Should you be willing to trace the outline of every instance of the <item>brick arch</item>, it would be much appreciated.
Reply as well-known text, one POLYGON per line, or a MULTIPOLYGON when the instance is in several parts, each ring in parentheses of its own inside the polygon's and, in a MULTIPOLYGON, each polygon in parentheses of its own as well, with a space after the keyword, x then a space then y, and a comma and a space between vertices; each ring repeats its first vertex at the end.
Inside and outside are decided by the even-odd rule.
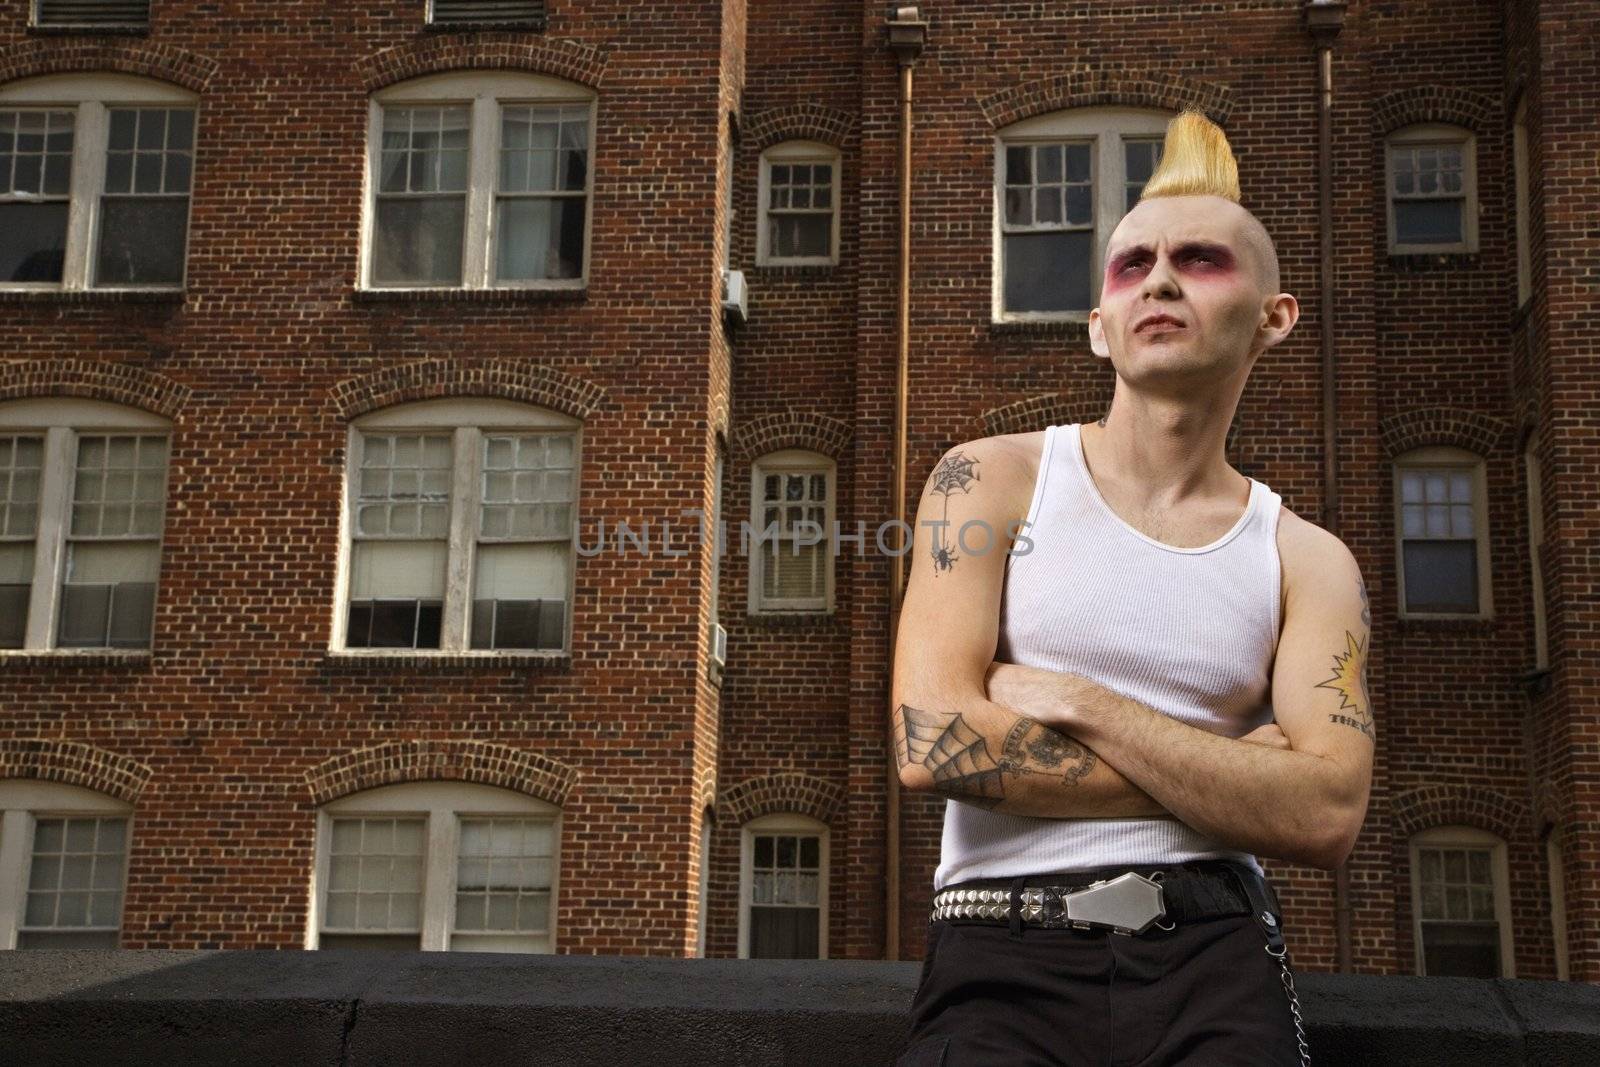
POLYGON ((807 816, 828 824, 843 800, 844 791, 841 786, 798 772, 781 772, 769 775, 747 779, 730 788, 720 796, 717 808, 719 820, 738 825, 761 816, 778 813, 793 813, 807 816))
POLYGON ((1529 810, 1527 805, 1496 791, 1476 786, 1431 785, 1400 793, 1392 797, 1393 824, 1399 838, 1408 838, 1419 831, 1437 826, 1459 824, 1491 831, 1509 841, 1526 835, 1529 830, 1529 810))
POLYGON ((761 151, 778 142, 795 139, 818 141, 836 147, 842 147, 846 139, 854 132, 857 122, 857 114, 812 102, 805 102, 762 110, 749 117, 740 140, 761 151))
POLYGON ((335 756, 305 771, 311 799, 319 805, 349 794, 384 785, 442 779, 477 783, 514 790, 561 807, 578 775, 574 767, 538 753, 506 745, 485 742, 444 740, 410 740, 389 742, 335 756))
POLYGON ((585 420, 605 401, 605 389, 587 380, 541 364, 498 360, 469 362, 453 358, 417 362, 383 369, 341 381, 331 389, 336 407, 345 420, 397 403, 451 396, 478 396, 514 400, 542 406, 585 420))
POLYGON ((1217 124, 1224 125, 1236 99, 1231 87, 1158 70, 1132 71, 1081 64, 1064 73, 1003 90, 977 99, 977 104, 993 127, 997 129, 1030 117, 1058 110, 1096 105, 1113 105, 1158 108, 1175 112, 1191 107, 1202 111, 1217 124))
POLYGON ((142 76, 177 85, 202 94, 219 68, 218 62, 206 56, 169 45, 134 41, 114 41, 64 37, 43 37, 22 42, 0 51, 0 83, 47 74, 110 72, 142 76))
POLYGON ((356 61, 356 74, 363 88, 369 93, 410 78, 427 74, 466 70, 516 70, 563 78, 598 90, 606 71, 607 53, 594 46, 555 38, 543 38, 530 42, 524 34, 486 33, 464 38, 457 35, 431 35, 372 54, 356 61))
POLYGON ((1095 422, 1105 414, 1107 405, 1098 401, 1059 393, 1054 393, 1027 398, 987 410, 980 416, 983 433, 988 436, 1039 431, 1051 425, 1074 423, 1095 422))
POLYGON ((1424 122, 1441 122, 1461 126, 1480 134, 1489 132, 1501 109, 1491 97, 1469 90, 1445 85, 1429 84, 1395 90, 1377 98, 1372 107, 1373 128, 1380 134, 1388 134, 1404 126, 1424 122))
POLYGON ((739 425, 730 443, 736 456, 748 460, 784 448, 806 448, 836 459, 843 455, 853 434, 851 426, 847 423, 818 412, 790 410, 756 417, 739 425))
POLYGON ((1391 459, 1413 448, 1429 445, 1451 445, 1463 448, 1485 457, 1491 454, 1512 429, 1511 424, 1501 418, 1465 409, 1445 406, 1409 409, 1384 418, 1380 424, 1380 438, 1386 457, 1391 459))
POLYGON ((126 405, 176 420, 190 395, 189 387, 164 375, 125 363, 68 358, 54 358, 47 360, 12 360, 0 365, 0 400, 33 397, 73 396, 126 405))
POLYGON ((0 778, 36 779, 83 787, 135 805, 152 775, 151 767, 132 759, 93 745, 52 738, 0 738, 0 778))

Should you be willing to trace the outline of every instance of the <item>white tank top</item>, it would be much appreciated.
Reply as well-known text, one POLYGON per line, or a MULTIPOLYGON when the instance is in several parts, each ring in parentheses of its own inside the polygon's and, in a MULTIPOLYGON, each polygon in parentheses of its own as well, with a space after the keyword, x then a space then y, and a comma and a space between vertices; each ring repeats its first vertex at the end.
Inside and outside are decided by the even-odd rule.
MULTIPOLYGON (((1282 497, 1252 477, 1247 509, 1233 528, 1209 545, 1182 549, 1153 540, 1123 521, 1099 494, 1084 459, 1079 423, 1047 427, 1024 533, 1033 540, 1032 550, 1007 558, 996 660, 1077 673, 1185 723, 1235 739, 1271 721, 1270 672, 1278 640, 1281 574, 1275 535, 1282 497)), ((1233 859, 1261 871, 1255 855, 1227 848, 1174 818, 1043 818, 1004 813, 948 799, 934 891, 954 882, 1118 865, 1154 865, 1215 858, 1233 859)))

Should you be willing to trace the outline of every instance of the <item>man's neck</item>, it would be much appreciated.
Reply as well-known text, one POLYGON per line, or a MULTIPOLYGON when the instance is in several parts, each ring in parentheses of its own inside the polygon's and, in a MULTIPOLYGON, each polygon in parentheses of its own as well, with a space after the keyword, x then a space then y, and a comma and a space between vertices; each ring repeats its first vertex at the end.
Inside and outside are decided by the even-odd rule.
POLYGON ((1161 401, 1144 401, 1136 403, 1113 403, 1111 412, 1097 423, 1083 426, 1083 446, 1098 484, 1116 491, 1120 497, 1140 501, 1152 509, 1169 509, 1193 500, 1238 495, 1239 476, 1225 461, 1225 440, 1233 411, 1215 407, 1204 409, 1161 401))

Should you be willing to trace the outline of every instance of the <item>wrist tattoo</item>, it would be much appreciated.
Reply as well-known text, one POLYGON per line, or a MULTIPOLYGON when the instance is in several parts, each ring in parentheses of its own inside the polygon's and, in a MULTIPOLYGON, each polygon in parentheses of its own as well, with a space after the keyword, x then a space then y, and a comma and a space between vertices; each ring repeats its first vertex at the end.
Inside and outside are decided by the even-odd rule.
POLYGON ((1066 785, 1075 785, 1092 771, 1098 756, 1075 740, 1022 715, 1004 739, 998 761, 989 751, 986 738, 958 712, 935 712, 900 704, 903 727, 896 737, 896 757, 901 768, 913 763, 927 768, 934 779, 934 790, 990 810, 1004 801, 1006 776, 1042 775, 1061 779, 1066 785))

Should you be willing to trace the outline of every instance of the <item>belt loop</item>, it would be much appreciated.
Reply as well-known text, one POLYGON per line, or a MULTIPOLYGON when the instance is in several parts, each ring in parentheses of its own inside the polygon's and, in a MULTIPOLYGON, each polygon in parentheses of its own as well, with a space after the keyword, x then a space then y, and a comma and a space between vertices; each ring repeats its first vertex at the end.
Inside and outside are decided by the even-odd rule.
POLYGON ((1020 940, 1022 936, 1022 901, 1021 897, 1026 877, 1015 877, 1012 882, 1010 893, 1009 922, 1009 938, 1013 940, 1020 940))
POLYGON ((1254 870, 1243 865, 1229 862, 1226 869, 1238 882, 1252 908, 1254 919, 1267 938, 1269 952, 1275 956, 1281 956, 1285 950, 1279 915, 1267 896, 1268 886, 1264 876, 1256 874, 1254 870))

